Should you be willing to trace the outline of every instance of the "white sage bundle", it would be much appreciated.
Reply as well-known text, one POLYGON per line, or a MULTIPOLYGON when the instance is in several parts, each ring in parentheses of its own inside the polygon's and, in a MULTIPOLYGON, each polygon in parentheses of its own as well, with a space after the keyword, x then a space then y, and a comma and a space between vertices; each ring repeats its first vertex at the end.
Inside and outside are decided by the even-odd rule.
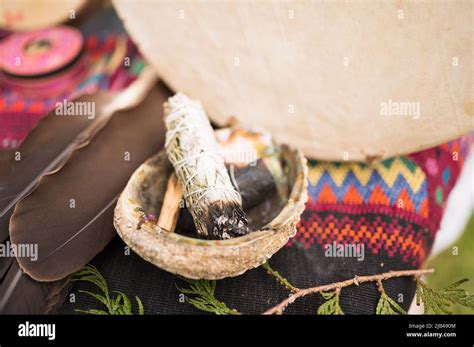
POLYGON ((198 233, 210 239, 228 239, 249 233, 248 222, 242 207, 241 197, 234 187, 219 151, 213 130, 203 108, 199 102, 191 100, 185 95, 179 93, 172 97, 164 104, 165 122, 167 129, 165 145, 168 157, 173 166, 184 195, 186 205, 191 213, 198 233))

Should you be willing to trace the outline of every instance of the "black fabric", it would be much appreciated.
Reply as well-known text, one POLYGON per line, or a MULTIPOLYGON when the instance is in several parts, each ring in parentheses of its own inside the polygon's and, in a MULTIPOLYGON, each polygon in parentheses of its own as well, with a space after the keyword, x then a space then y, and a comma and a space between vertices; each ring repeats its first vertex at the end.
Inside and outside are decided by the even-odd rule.
MULTIPOLYGON (((142 299, 146 314, 202 314, 204 313, 183 300, 176 286, 184 286, 188 285, 176 276, 160 269, 147 262, 131 251, 130 255, 125 255, 125 245, 121 239, 116 237, 103 252, 96 257, 92 262, 108 281, 109 289, 121 291, 132 298, 136 295, 142 299)), ((403 263, 383 254, 375 255, 366 253, 364 261, 358 261, 354 258, 328 258, 324 256, 324 250, 317 245, 305 250, 297 243, 290 247, 285 247, 271 258, 270 265, 297 287, 304 288, 352 278, 354 274, 367 275, 393 270, 401 270, 403 263)), ((291 293, 261 268, 257 268, 249 271, 238 277, 217 281, 216 296, 221 301, 245 314, 259 314, 277 304, 291 293)), ((344 288, 341 293, 341 308, 347 314, 374 314, 380 296, 374 282, 344 288)), ((69 302, 70 295, 59 312, 65 314, 74 314, 76 309, 103 308, 98 302, 79 290, 99 291, 93 285, 83 282, 76 282, 71 292, 75 297, 76 303, 69 302)), ((412 277, 390 279, 384 282, 384 288, 393 299, 398 301, 400 293, 404 296, 400 306, 407 310, 415 293, 415 283, 412 277)), ((315 314, 323 301, 320 294, 313 294, 300 299, 286 309, 286 314, 315 314)))

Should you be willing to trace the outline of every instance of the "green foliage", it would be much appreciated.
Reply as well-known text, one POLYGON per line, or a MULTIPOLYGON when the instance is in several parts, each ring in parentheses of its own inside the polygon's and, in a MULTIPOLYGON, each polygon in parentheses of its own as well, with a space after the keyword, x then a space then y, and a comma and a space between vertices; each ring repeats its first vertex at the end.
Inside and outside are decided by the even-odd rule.
POLYGON ((455 282, 437 291, 431 288, 424 282, 421 279, 417 278, 417 304, 423 302, 425 309, 425 313, 429 313, 431 311, 437 314, 451 314, 450 308, 451 304, 456 304, 474 309, 474 295, 459 287, 469 280, 467 279, 463 279, 455 282))
POLYGON ((138 307, 138 314, 140 315, 144 315, 144 308, 143 304, 141 300, 138 296, 135 296, 135 300, 137 301, 138 307))
POLYGON ((379 315, 387 315, 406 314, 406 311, 402 308, 391 298, 387 295, 385 291, 381 291, 381 296, 378 302, 376 309, 376 314, 379 315))
POLYGON ((181 278, 189 284, 189 288, 181 288, 177 286, 177 288, 181 293, 186 294, 186 301, 198 309, 206 312, 210 312, 219 315, 225 315, 229 314, 234 315, 240 314, 237 310, 229 308, 226 304, 218 300, 215 296, 216 280, 193 280, 185 278, 181 278))
MULTIPOLYGON (((458 287, 468 281, 467 279, 458 281, 438 291, 429 287, 417 277, 416 299, 418 305, 422 300, 425 305, 425 311, 427 314, 430 310, 436 313, 451 313, 447 310, 451 304, 457 304, 474 309, 474 295, 468 293, 463 289, 458 287)), ((181 293, 187 294, 186 301, 198 309, 207 312, 211 312, 217 314, 241 314, 237 310, 229 308, 225 303, 218 300, 214 294, 216 286, 216 281, 202 280, 193 280, 181 278, 189 284, 188 288, 177 288, 181 293)), ((380 291, 380 298, 377 304, 375 313, 379 315, 408 314, 403 308, 384 291, 382 283, 386 279, 378 279, 377 284, 380 291)), ((317 309, 317 314, 322 315, 343 315, 344 313, 340 305, 340 289, 327 292, 319 292, 326 301, 317 309)), ((292 292, 296 293, 300 290, 294 286, 276 270, 272 269, 268 262, 261 266, 268 274, 276 278, 279 283, 292 292)))
POLYGON ((276 278, 279 283, 289 290, 294 293, 295 292, 299 290, 294 286, 284 277, 277 271, 271 268, 268 262, 265 262, 262 266, 263 269, 270 275, 276 278))
POLYGON ((339 302, 340 293, 339 289, 331 292, 320 292, 320 293, 326 301, 318 308, 317 313, 319 315, 344 315, 344 313, 341 308, 339 302))
MULTIPOLYGON (((130 299, 123 293, 119 291, 113 291, 116 293, 116 297, 112 298, 110 294, 106 280, 93 265, 87 265, 73 275, 73 281, 84 281, 92 283, 100 289, 103 294, 99 294, 83 290, 79 290, 79 292, 84 293, 96 299, 108 309, 106 310, 93 309, 85 310, 75 309, 76 312, 98 315, 132 315, 132 305, 130 299)), ((138 315, 144 315, 144 307, 139 297, 135 296, 138 307, 138 315)))
MULTIPOLYGON (((431 274, 426 280, 427 284, 432 288, 442 288, 448 284, 456 281, 460 278, 458 274, 474 274, 474 213, 473 213, 460 239, 455 242, 452 247, 448 247, 442 252, 428 261, 426 268, 436 268, 435 273, 431 274)), ((474 309, 458 304, 451 304, 449 310, 456 314, 474 314, 474 309)), ((464 283, 463 286, 469 293, 474 293, 474 282, 471 277, 471 281, 464 283)))

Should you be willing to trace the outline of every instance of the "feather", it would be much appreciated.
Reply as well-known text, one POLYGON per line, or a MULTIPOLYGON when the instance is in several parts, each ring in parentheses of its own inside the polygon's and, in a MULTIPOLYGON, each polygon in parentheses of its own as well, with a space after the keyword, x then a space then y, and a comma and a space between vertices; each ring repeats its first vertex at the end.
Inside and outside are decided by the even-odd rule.
MULTIPOLYGON (((79 134, 86 129, 91 122, 86 115, 68 116, 57 116, 52 112, 41 120, 17 150, 7 150, 1 152, 0 161, 0 240, 4 241, 8 236, 8 222, 15 204, 33 188, 39 177, 60 167, 65 159, 64 150, 73 143, 79 134), (51 139, 54 133, 54 140, 51 139)), ((97 94, 78 98, 77 102, 91 102, 101 105, 109 98, 108 94, 102 92, 97 94)))
POLYGON ((4 241, 8 235, 8 222, 14 207, 18 202, 33 191, 41 178, 57 171, 66 163, 72 152, 87 145, 92 138, 107 124, 111 117, 117 110, 130 108, 135 106, 142 101, 156 81, 156 75, 147 67, 140 75, 138 79, 126 89, 116 95, 111 93, 101 92, 91 96, 85 96, 74 101, 93 103, 97 109, 96 116, 92 121, 88 115, 59 116, 52 112, 42 120, 22 144, 18 150, 10 150, 3 153, 0 158, 0 241, 4 241))
MULTIPOLYGON (((5 243, 9 237, 8 225, 16 203, 32 192, 42 176, 53 173, 64 165, 72 151, 78 149, 81 141, 83 146, 107 123, 105 122, 93 129, 85 130, 93 122, 81 116, 67 117, 57 117, 53 116, 46 116, 29 135, 18 150, 6 150, 0 151, 0 242, 5 243), (21 153, 21 161, 15 161, 16 152, 21 153)), ((39 282, 26 275, 21 269, 15 257, 0 258, 0 313, 29 314, 53 313, 60 307, 71 286, 68 276, 61 280, 50 282, 39 282)), ((156 78, 151 73, 145 74, 147 67, 140 75, 139 80, 146 79, 142 84, 144 88, 135 88, 135 95, 118 94, 123 96, 115 101, 114 108, 133 107, 137 103, 141 102, 155 82, 156 78)), ((86 96, 74 101, 95 102, 97 113, 114 98, 117 94, 109 91, 86 96)), ((94 221, 95 225, 106 224, 107 214, 103 213, 101 217, 96 217, 94 221)), ((102 24, 100 16, 89 22, 102 24)), ((105 111, 113 113, 113 107, 105 111)))
MULTIPOLYGON (((101 92, 75 100, 75 102, 84 102, 95 103, 97 111, 97 116, 94 121, 89 120, 86 115, 64 116, 57 116, 53 112, 42 120, 30 134, 18 150, 0 151, 0 242, 4 244, 8 238, 8 223, 16 203, 33 192, 41 178, 54 173, 61 169, 74 151, 87 145, 93 138, 108 122, 115 111, 130 108, 141 102, 155 83, 156 78, 150 69, 145 69, 136 82, 122 92, 118 93, 101 92), (52 142, 51 134, 55 134, 52 142)), ((45 306, 39 302, 61 297, 51 293, 59 293, 59 289, 65 288, 69 280, 62 280, 49 283, 42 283, 34 280, 21 271, 16 259, 12 257, 2 257, 0 261, 0 292, 2 300, 0 304, 0 312, 33 313, 50 313, 54 305, 45 306)), ((111 217, 111 212, 100 211, 84 228, 98 228, 99 223, 106 224, 105 219, 111 217)), ((33 237, 36 230, 32 230, 33 237)))
MULTIPOLYGON (((0 151, 0 241, 3 245, 8 239, 8 224, 16 202, 28 193, 27 186, 36 180, 48 166, 91 122, 86 116, 60 117, 51 113, 40 121, 18 149, 0 151), (54 141, 51 141, 51 134, 55 134, 54 141)), ((0 313, 51 313, 56 307, 47 303, 60 297, 53 293, 59 293, 57 288, 66 288, 67 280, 63 280, 59 283, 44 284, 33 280, 21 272, 15 257, 2 257, 0 261, 0 313)), ((75 100, 79 102, 94 102, 99 107, 110 101, 111 95, 105 92, 100 92, 93 95, 84 96, 75 100)), ((63 164, 58 160, 58 168, 63 164)))
POLYGON ((57 281, 45 283, 33 280, 22 272, 14 258, 10 258, 13 259, 10 271, 4 280, 4 285, 0 286, 0 314, 45 314, 54 313, 59 309, 71 287, 71 283, 68 278, 57 281))
POLYGON ((34 261, 26 257, 17 257, 20 267, 32 278, 39 281, 53 281, 61 279, 78 270, 93 258, 111 239, 115 234, 112 222, 114 203, 132 173, 143 161, 154 153, 163 145, 164 137, 163 120, 156 114, 162 114, 162 105, 170 91, 161 86, 153 89, 141 105, 130 111, 120 112, 116 114, 88 146, 72 153, 66 165, 57 173, 42 177, 36 190, 17 205, 10 221, 10 240, 16 244, 38 244, 38 260, 34 261))

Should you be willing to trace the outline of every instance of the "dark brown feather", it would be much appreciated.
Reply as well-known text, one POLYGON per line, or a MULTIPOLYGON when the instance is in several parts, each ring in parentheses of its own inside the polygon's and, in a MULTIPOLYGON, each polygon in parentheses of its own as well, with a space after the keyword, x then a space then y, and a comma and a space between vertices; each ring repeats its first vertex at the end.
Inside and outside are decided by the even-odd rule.
POLYGON ((6 274, 10 268, 13 262, 14 258, 12 257, 2 257, 4 258, 0 258, 0 284, 2 283, 6 274))
MULTIPOLYGON (((9 239, 8 224, 16 203, 34 189, 40 176, 59 169, 65 162, 69 155, 63 151, 73 143, 77 136, 91 124, 91 120, 82 115, 72 116, 57 116, 52 112, 41 120, 18 149, 0 151, 0 242, 4 244, 9 239), (16 160, 18 153, 20 160, 16 160)), ((0 259, 0 313, 51 313, 60 304, 57 295, 60 288, 64 291, 69 280, 62 280, 58 283, 41 283, 33 280, 21 271, 15 258, 7 257, 0 259)), ((75 101, 82 102, 94 102, 98 109, 110 101, 112 95, 105 92, 100 92, 93 95, 83 96, 75 101)))
POLYGON ((38 261, 32 261, 28 258, 18 258, 20 267, 32 278, 39 281, 55 281, 66 277, 79 269, 92 259, 110 240, 115 234, 112 222, 114 203, 133 171, 146 159, 158 150, 163 145, 164 135, 162 116, 162 104, 170 94, 169 90, 161 85, 151 91, 141 105, 131 110, 115 114, 104 129, 102 129, 86 147, 72 153, 70 158, 61 170, 54 174, 42 177, 38 186, 31 194, 17 204, 10 221, 10 238, 13 243, 30 244, 38 244, 38 261), (130 161, 125 160, 126 152, 130 154, 130 161), (74 199, 75 208, 71 208, 71 199, 74 199))
POLYGON ((0 171, 0 241, 4 241, 6 237, 5 231, 14 206, 18 202, 33 191, 36 187, 40 178, 60 170, 73 152, 88 145, 95 135, 108 124, 113 114, 120 110, 133 108, 147 96, 150 90, 156 83, 156 76, 150 67, 145 67, 137 79, 131 85, 121 92, 112 92, 100 91, 92 96, 87 96, 74 100, 75 104, 87 102, 95 105, 95 115, 94 119, 89 119, 90 115, 70 115, 66 116, 58 115, 53 111, 35 128, 27 139, 18 150, 4 152, 0 157, 3 165, 0 171))
MULTIPOLYGON (((64 153, 65 149, 75 141, 77 136, 89 126, 93 120, 88 119, 86 115, 64 116, 59 116, 52 112, 42 119, 17 150, 0 151, 0 241, 4 241, 8 235, 8 222, 16 203, 33 190, 39 177, 59 168, 67 161, 68 155, 64 153)), ((109 102, 111 98, 110 94, 102 91, 93 95, 83 96, 75 101, 80 102, 91 102, 97 104, 96 109, 109 102)))
POLYGON ((45 283, 36 281, 24 274, 17 264, 16 260, 13 260, 10 270, 4 280, 2 286, 0 286, 0 314, 45 314, 54 313, 59 309, 71 287, 71 284, 68 278, 57 281, 45 283))

